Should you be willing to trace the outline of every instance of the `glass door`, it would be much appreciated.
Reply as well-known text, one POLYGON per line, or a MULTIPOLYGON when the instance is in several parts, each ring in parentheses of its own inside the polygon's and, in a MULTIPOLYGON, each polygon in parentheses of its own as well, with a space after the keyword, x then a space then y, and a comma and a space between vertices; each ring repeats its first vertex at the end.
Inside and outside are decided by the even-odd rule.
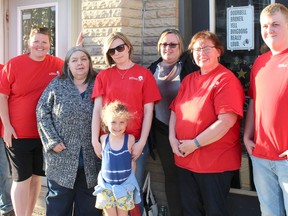
MULTIPOLYGON (((221 58, 221 63, 231 70, 241 82, 246 95, 249 87, 250 83, 250 73, 253 63, 257 56, 266 51, 261 35, 259 19, 262 9, 272 2, 269 0, 215 0, 215 31, 226 48, 225 53, 221 58)), ((250 190, 255 190, 253 180, 253 176, 250 158, 248 156, 244 145, 243 143, 242 166, 238 179, 235 179, 233 187, 250 190)), ((246 102, 244 108, 244 114, 245 116, 248 106, 249 98, 246 96, 246 102)), ((243 137, 244 125, 245 117, 242 122, 241 133, 241 140, 243 137)))
POLYGON ((29 34, 32 27, 36 26, 40 26, 47 27, 51 30, 52 42, 50 52, 50 54, 55 56, 56 46, 55 36, 56 22, 55 23, 56 16, 56 12, 57 8, 56 4, 43 5, 39 4, 41 5, 36 5, 32 7, 19 7, 19 11, 18 11, 20 19, 21 19, 21 31, 20 29, 21 35, 21 39, 19 42, 21 43, 19 47, 21 50, 21 54, 26 53, 30 50, 28 50, 28 45, 27 43, 29 38, 29 34))

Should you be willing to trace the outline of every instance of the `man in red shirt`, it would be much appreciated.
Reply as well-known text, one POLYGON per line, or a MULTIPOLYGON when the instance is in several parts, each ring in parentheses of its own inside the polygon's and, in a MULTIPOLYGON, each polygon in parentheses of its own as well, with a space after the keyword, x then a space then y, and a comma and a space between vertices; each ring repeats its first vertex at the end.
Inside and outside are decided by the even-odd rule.
POLYGON ((283 4, 275 3, 264 8, 260 15, 261 31, 263 40, 270 49, 270 51, 258 57, 254 63, 250 77, 250 87, 249 91, 250 101, 247 114, 244 137, 244 142, 248 152, 250 154, 253 166, 254 181, 260 203, 262 215, 266 215, 281 216, 288 212, 288 188, 287 184, 288 178, 288 165, 287 161, 288 151, 288 126, 287 122, 288 116, 288 40, 288 10, 283 4))

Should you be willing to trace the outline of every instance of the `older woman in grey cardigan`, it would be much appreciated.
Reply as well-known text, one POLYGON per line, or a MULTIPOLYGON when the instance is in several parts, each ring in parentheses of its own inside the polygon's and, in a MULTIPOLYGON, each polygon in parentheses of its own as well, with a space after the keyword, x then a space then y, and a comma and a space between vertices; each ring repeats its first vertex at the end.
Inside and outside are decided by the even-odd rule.
POLYGON ((98 173, 97 164, 97 158, 94 152, 91 142, 91 124, 93 107, 93 103, 91 97, 95 76, 92 66, 91 58, 88 52, 82 48, 78 47, 73 47, 68 52, 65 59, 62 76, 53 79, 43 93, 38 103, 37 112, 38 129, 44 148, 45 167, 48 184, 48 192, 46 196, 46 215, 56 216, 71 215, 89 215, 94 216, 101 215, 101 212, 95 208, 95 198, 92 194, 93 188, 97 183, 97 177, 98 173))

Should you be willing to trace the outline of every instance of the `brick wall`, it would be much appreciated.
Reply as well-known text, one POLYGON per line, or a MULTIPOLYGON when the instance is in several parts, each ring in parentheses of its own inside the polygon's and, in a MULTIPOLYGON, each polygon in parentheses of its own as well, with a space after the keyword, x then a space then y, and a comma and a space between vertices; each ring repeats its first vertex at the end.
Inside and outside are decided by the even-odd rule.
MULTIPOLYGON (((82 29, 85 36, 85 41, 84 46, 89 51, 92 56, 94 67, 98 70, 106 68, 102 54, 102 47, 103 39, 110 33, 114 31, 120 31, 127 35, 133 44, 134 50, 133 61, 146 67, 158 58, 157 49, 156 47, 158 38, 161 32, 167 28, 178 28, 178 0, 82 0, 82 29)), ((164 176, 158 155, 155 162, 150 157, 145 168, 151 172, 152 188, 156 196, 157 201, 159 205, 167 205, 164 184, 164 176)))

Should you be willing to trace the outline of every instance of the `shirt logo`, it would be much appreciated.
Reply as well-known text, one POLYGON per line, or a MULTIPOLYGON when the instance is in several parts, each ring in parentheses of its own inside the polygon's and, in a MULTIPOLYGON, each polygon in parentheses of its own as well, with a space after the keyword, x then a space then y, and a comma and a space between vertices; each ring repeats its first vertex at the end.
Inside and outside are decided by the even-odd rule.
POLYGON ((140 75, 141 76, 135 77, 129 77, 129 81, 130 80, 140 81, 140 82, 144 80, 144 77, 140 75))
POLYGON ((287 64, 281 63, 283 64, 279 64, 278 67, 279 68, 286 68, 287 66, 287 64))
POLYGON ((59 76, 60 74, 60 72, 58 71, 54 72, 49 72, 49 75, 52 76, 59 76))

